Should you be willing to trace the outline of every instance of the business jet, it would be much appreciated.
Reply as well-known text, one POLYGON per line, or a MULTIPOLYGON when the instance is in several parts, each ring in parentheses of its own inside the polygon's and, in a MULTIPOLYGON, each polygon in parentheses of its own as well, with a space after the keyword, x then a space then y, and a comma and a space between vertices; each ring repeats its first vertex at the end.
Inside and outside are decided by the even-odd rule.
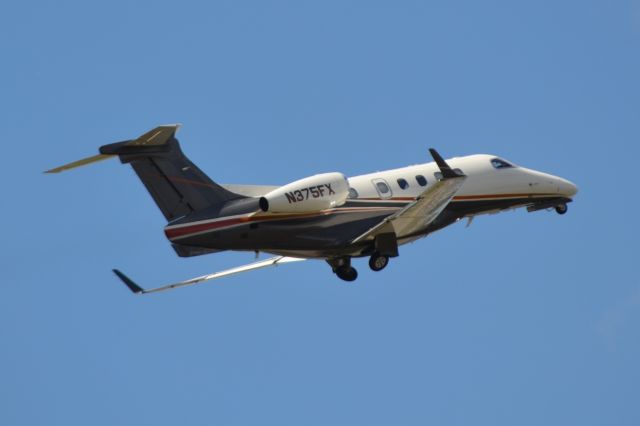
POLYGON ((347 178, 340 172, 316 174, 282 186, 250 185, 221 185, 214 182, 184 155, 175 136, 180 125, 162 125, 135 139, 106 145, 99 148, 100 154, 52 169, 45 173, 56 173, 117 156, 123 164, 131 165, 168 222, 163 231, 179 257, 188 257, 230 250, 272 253, 275 257, 219 272, 145 290, 116 268, 112 270, 134 294, 145 294, 196 284, 242 272, 309 259, 324 259, 341 280, 354 281, 358 273, 352 265, 352 258, 368 257, 371 270, 380 271, 399 253, 399 246, 415 241, 465 218, 471 222, 475 216, 519 208, 533 211, 553 209, 563 215, 577 192, 577 186, 566 179, 522 167, 497 156, 481 154, 453 158, 445 161, 435 149, 429 149, 434 162, 347 178))

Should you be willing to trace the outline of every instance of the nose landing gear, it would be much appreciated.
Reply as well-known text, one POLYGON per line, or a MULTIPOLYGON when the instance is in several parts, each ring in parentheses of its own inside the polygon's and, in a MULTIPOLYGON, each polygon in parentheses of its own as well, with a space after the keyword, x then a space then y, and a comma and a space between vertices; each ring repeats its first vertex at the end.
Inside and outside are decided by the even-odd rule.
POLYGON ((549 210, 554 209, 558 214, 563 215, 567 213, 568 209, 568 203, 572 202, 572 200, 567 198, 560 198, 547 201, 543 201, 538 204, 534 204, 527 207, 527 212, 533 212, 543 210, 549 210))

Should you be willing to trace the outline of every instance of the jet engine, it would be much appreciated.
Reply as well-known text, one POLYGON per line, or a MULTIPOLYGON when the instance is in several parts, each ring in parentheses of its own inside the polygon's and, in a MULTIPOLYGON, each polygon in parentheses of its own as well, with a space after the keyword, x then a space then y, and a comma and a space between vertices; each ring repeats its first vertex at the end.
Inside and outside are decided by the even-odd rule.
POLYGON ((275 213, 296 213, 315 212, 339 206, 345 203, 348 196, 349 185, 345 175, 335 172, 311 176, 288 184, 272 191, 260 198, 259 205, 261 211, 275 213))

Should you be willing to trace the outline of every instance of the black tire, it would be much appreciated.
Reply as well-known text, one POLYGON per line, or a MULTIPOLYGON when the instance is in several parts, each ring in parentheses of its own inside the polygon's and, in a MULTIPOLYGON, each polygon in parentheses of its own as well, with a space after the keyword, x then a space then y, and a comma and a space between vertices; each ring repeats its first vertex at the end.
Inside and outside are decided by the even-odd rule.
POLYGON ((357 278, 358 274, 356 269, 352 267, 342 267, 336 270, 336 275, 341 279, 345 281, 350 282, 355 281, 357 278))
POLYGON ((371 256, 369 260, 369 265, 372 270, 377 272, 382 270, 387 266, 389 261, 389 257, 385 255, 381 255, 376 253, 371 256))
POLYGON ((568 209, 568 208, 567 204, 561 204, 557 206, 556 205, 555 209, 558 214, 563 215, 567 213, 568 209))

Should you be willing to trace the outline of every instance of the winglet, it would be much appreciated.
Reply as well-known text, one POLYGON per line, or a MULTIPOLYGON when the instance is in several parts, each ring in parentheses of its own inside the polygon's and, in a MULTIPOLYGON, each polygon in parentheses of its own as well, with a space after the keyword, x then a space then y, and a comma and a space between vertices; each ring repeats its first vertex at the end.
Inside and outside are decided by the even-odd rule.
POLYGON ((458 172, 452 169, 434 148, 429 148, 429 152, 438 166, 441 172, 444 179, 451 178, 455 178, 460 177, 465 175, 458 172))
POLYGON ((113 271, 123 282, 134 294, 141 294, 145 292, 145 291, 128 277, 120 271, 116 269, 113 269, 113 271))

